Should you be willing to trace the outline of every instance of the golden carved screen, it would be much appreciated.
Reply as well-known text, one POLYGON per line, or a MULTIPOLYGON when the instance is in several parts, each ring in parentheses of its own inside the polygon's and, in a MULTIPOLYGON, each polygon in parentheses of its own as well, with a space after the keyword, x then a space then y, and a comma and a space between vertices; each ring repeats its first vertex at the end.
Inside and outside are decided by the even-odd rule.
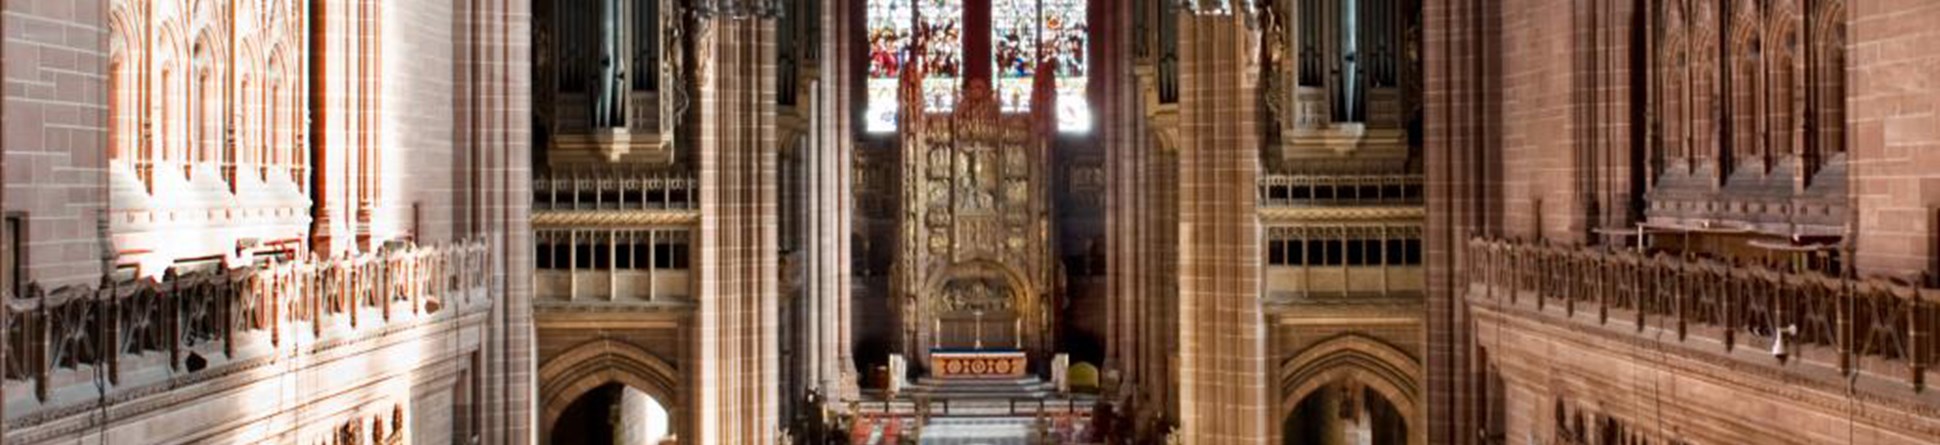
MULTIPOLYGON (((920 73, 911 73, 902 86, 903 205, 899 220, 901 240, 894 275, 898 311, 905 328, 904 351, 926 364, 929 349, 946 345, 940 327, 968 316, 965 308, 949 297, 947 283, 984 279, 1002 283, 1015 297, 1007 311, 976 316, 977 324, 1008 325, 1023 337, 1011 343, 1033 353, 1043 352, 1050 342, 1049 296, 1056 292, 1050 221, 1052 210, 1049 185, 1050 151, 1056 119, 1049 111, 1015 114, 1002 113, 994 90, 980 79, 966 83, 956 107, 949 113, 925 113, 920 95, 920 73)), ((1049 93, 1037 96, 1032 110, 1054 110, 1049 93)))

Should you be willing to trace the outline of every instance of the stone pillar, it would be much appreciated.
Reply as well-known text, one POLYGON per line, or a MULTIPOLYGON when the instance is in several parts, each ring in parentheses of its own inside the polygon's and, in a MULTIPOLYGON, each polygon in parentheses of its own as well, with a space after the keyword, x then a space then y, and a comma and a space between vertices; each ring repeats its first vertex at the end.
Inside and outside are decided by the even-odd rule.
POLYGON ((1260 303, 1259 227, 1255 188, 1259 171, 1260 129, 1258 103, 1257 31, 1248 27, 1243 11, 1204 9, 1180 16, 1179 236, 1180 434, 1186 444, 1265 444, 1268 411, 1264 353, 1265 334, 1260 303))
POLYGON ((311 78, 308 122, 311 147, 310 178, 302 178, 311 182, 312 213, 311 250, 318 255, 329 256, 342 246, 336 243, 342 223, 337 206, 341 205, 343 176, 341 166, 345 145, 341 122, 345 120, 341 112, 344 102, 345 56, 332 57, 333 52, 342 53, 345 47, 344 26, 341 21, 345 7, 342 2, 331 2, 314 6, 307 43, 315 61, 309 65, 311 78))
MULTIPOLYGON (((1150 226, 1140 202, 1148 196, 1139 192, 1145 176, 1135 174, 1148 147, 1134 144, 1141 119, 1135 119, 1140 96, 1133 94, 1137 79, 1126 62, 1131 61, 1130 40, 1119 33, 1106 33, 1104 41, 1112 50, 1107 57, 1093 57, 1106 79, 1100 92, 1098 118, 1100 133, 1106 147, 1131 147, 1120 156, 1105 156, 1106 184, 1105 210, 1106 266, 1106 287, 1108 318, 1105 369, 1118 369, 1129 382, 1137 377, 1143 343, 1134 338, 1140 331, 1134 327, 1134 321, 1147 303, 1141 284, 1147 272, 1139 269, 1149 261, 1141 252, 1144 229, 1150 226)), ((1108 29, 1129 28, 1132 8, 1115 8, 1105 20, 1095 21, 1108 29)))
POLYGON ((534 245, 529 217, 532 202, 530 157, 531 121, 530 14, 530 2, 499 0, 459 0, 452 7, 460 47, 456 49, 456 71, 467 74, 459 79, 458 115, 468 121, 456 150, 468 150, 467 158, 475 164, 472 212, 476 233, 488 248, 487 278, 495 285, 488 327, 483 333, 483 383, 479 401, 483 406, 482 444, 525 444, 538 442, 534 416, 535 365, 531 300, 534 245))
POLYGON ((849 0, 825 0, 819 19, 823 33, 819 71, 821 78, 814 92, 814 135, 809 176, 813 178, 811 232, 806 244, 813 257, 810 294, 820 309, 818 335, 818 385, 831 401, 857 396, 856 373, 851 356, 850 330, 852 282, 851 241, 855 211, 853 196, 855 127, 852 111, 862 106, 853 89, 856 85, 855 48, 847 38, 858 25, 849 0))
POLYGON ((1470 385, 1464 371, 1471 366, 1467 352, 1472 346, 1469 315, 1463 300, 1461 277, 1465 275, 1460 255, 1470 235, 1503 235, 1505 207, 1500 201, 1502 174, 1500 158, 1487 152, 1501 148, 1501 132, 1487 129, 1500 128, 1500 91, 1486 73, 1500 73, 1501 55, 1498 6, 1491 2, 1427 2, 1423 4, 1424 27, 1425 137, 1426 216, 1423 230, 1426 321, 1425 443, 1476 443, 1474 414, 1460 408, 1468 405, 1470 385))
POLYGON ((697 5, 701 30, 696 35, 700 113, 699 148, 701 193, 700 282, 698 321, 699 363, 696 385, 697 444, 779 443, 778 258, 776 60, 775 10, 770 3, 720 0, 697 5))

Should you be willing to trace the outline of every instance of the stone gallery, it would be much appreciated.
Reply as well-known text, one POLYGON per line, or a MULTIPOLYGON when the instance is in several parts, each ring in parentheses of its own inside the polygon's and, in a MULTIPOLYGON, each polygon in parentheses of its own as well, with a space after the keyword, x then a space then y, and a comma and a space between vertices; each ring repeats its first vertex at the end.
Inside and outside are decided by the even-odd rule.
POLYGON ((1880 0, 0 0, 0 441, 9 444, 453 444, 1471 445, 1940 444, 1940 281, 1940 3, 1880 0))

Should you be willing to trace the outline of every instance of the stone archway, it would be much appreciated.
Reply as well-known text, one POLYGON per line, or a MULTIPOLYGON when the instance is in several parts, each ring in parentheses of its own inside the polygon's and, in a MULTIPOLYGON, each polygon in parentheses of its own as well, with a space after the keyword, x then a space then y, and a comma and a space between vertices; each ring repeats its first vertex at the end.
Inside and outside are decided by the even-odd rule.
POLYGON ((543 411, 541 419, 542 437, 548 437, 551 429, 572 404, 586 394, 609 384, 618 384, 641 391, 664 406, 673 420, 672 424, 676 436, 683 435, 687 421, 681 408, 685 407, 685 401, 679 397, 680 375, 676 368, 643 348, 624 341, 609 339, 597 339, 575 345, 547 361, 539 368, 540 398, 543 411))
MULTIPOLYGON (((1285 419, 1296 411, 1302 402, 1319 390, 1345 384, 1361 387, 1385 400, 1402 417, 1406 430, 1406 443, 1410 445, 1426 444, 1426 432, 1422 408, 1424 393, 1422 367, 1414 358, 1398 348, 1381 340, 1357 334, 1343 334, 1320 342, 1281 364, 1280 371, 1281 404, 1276 419, 1285 419)), ((1282 442, 1286 434, 1276 420, 1274 443, 1282 442)))
POLYGON ((572 401, 546 433, 543 443, 568 444, 661 445, 677 438, 673 433, 669 412, 664 404, 636 388, 619 383, 608 383, 587 393, 572 401))
POLYGON ((1032 355, 1034 361, 1049 357, 1049 347, 1056 338, 1050 333, 1051 315, 1041 286, 1013 267, 998 262, 985 260, 972 260, 949 265, 929 275, 921 287, 922 293, 907 303, 911 306, 906 313, 914 315, 905 320, 908 330, 916 336, 908 343, 907 355, 914 358, 919 364, 930 363, 929 350, 939 344, 936 319, 949 310, 940 296, 946 293, 946 287, 964 280, 988 280, 1002 284, 1009 295, 1009 303, 1021 325, 1017 334, 1023 350, 1032 355))

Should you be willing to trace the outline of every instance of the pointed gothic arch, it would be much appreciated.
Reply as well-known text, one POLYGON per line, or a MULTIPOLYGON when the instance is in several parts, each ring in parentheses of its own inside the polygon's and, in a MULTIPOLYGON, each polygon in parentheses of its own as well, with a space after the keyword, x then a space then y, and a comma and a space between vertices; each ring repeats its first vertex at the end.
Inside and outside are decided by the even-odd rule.
POLYGON ((616 339, 605 338, 587 341, 571 347, 542 364, 537 375, 539 403, 543 410, 538 427, 549 431, 573 402, 589 392, 610 383, 618 383, 645 393, 667 408, 676 426, 688 421, 682 417, 685 401, 680 397, 683 380, 679 370, 670 362, 634 344, 616 339))
POLYGON ((1422 423, 1426 398, 1422 365, 1410 354, 1387 342, 1361 334, 1346 333, 1323 340, 1280 363, 1279 384, 1281 399, 1279 416, 1284 417, 1294 412, 1301 402, 1316 391, 1344 382, 1355 382, 1378 394, 1399 411, 1406 425, 1408 444, 1425 444, 1427 426, 1422 423))

